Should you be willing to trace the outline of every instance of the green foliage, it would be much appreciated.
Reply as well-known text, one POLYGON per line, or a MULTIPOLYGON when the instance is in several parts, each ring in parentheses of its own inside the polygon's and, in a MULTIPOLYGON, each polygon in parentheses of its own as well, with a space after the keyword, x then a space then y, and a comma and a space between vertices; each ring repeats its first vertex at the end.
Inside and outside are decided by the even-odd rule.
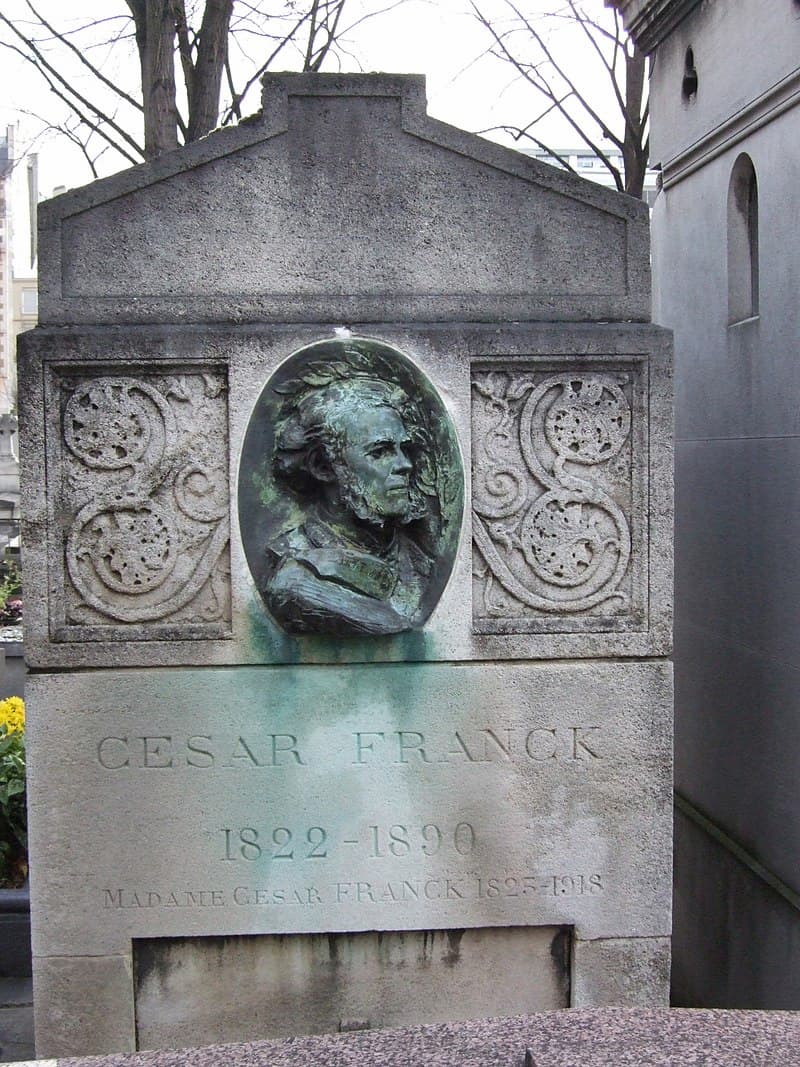
POLYGON ((11 559, 4 561, 0 560, 0 610, 5 608, 7 600, 20 592, 21 586, 20 573, 17 564, 11 559))
POLYGON ((0 702, 0 887, 17 887, 23 883, 27 875, 27 832, 24 703, 20 698, 12 697, 0 702))
POLYGON ((21 623, 22 613, 21 586, 19 569, 14 559, 0 559, 0 625, 16 625, 21 623))

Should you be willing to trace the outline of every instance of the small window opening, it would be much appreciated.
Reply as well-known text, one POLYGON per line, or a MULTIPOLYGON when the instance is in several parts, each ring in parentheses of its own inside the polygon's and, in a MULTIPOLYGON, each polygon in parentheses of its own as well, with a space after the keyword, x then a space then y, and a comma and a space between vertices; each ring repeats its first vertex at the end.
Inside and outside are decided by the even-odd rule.
POLYGON ((754 166, 750 157, 743 153, 737 159, 732 170, 728 193, 727 213, 728 217, 728 324, 734 324, 756 316, 759 312, 758 186, 754 166))
POLYGON ((36 315, 38 312, 38 291, 35 289, 23 289, 21 292, 21 311, 23 315, 36 315))
POLYGON ((686 52, 682 85, 682 96, 685 102, 691 102, 696 96, 698 89, 698 79, 693 50, 690 46, 686 52))

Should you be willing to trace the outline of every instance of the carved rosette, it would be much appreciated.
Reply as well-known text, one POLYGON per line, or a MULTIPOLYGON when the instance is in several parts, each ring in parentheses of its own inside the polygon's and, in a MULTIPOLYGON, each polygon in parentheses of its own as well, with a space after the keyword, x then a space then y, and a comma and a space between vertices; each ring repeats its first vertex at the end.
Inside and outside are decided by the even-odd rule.
POLYGON ((92 369, 91 378, 70 370, 59 378, 62 456, 59 510, 63 531, 64 593, 62 625, 58 636, 64 639, 151 639, 162 634, 174 637, 222 636, 230 624, 229 503, 226 375, 216 367, 159 373, 147 371, 134 378, 92 369))
POLYGON ((632 439, 632 373, 580 369, 572 373, 549 373, 521 364, 495 369, 476 367, 472 378, 474 595, 473 618, 477 632, 563 632, 631 629, 643 623, 642 590, 632 571, 633 527, 637 502, 632 439))

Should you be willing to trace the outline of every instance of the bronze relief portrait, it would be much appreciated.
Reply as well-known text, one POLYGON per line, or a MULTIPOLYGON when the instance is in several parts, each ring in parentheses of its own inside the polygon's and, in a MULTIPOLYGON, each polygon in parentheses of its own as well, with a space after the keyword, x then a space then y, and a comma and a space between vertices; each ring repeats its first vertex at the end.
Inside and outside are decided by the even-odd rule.
POLYGON ((239 476, 239 514, 246 557, 267 611, 276 624, 289 634, 390 635, 422 627, 439 599, 454 563, 463 511, 463 468, 454 429, 439 395, 423 373, 401 352, 382 342, 360 338, 316 342, 295 353, 275 372, 260 396, 245 437, 239 476))

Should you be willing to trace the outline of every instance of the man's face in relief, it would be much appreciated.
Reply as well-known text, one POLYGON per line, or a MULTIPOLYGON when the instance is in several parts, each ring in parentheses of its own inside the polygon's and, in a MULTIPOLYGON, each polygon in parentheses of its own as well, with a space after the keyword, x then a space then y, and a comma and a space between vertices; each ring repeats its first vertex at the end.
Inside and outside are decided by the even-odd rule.
POLYGON ((393 409, 385 406, 365 406, 356 411, 341 412, 338 429, 343 435, 343 446, 333 468, 337 478, 342 501, 360 520, 381 525, 387 520, 407 521, 411 510, 410 477, 413 467, 409 454, 411 440, 402 419, 393 409))

